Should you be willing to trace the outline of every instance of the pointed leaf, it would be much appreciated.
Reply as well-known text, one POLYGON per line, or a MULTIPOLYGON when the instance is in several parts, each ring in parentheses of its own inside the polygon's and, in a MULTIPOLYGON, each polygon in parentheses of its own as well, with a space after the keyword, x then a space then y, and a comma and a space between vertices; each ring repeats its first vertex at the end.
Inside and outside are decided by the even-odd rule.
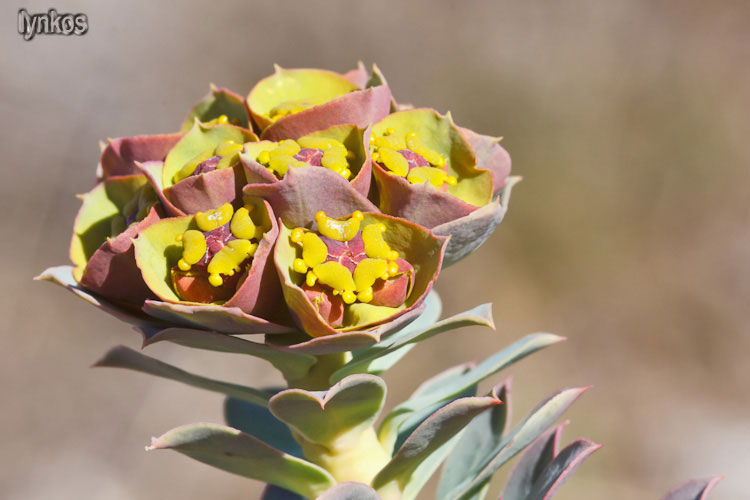
POLYGON ((561 434, 568 422, 564 422, 547 431, 528 446, 509 474, 502 496, 507 500, 524 500, 531 490, 535 482, 554 459, 558 453, 561 434))
POLYGON ((443 499, 450 490, 475 471, 480 465, 481 459, 498 446, 502 440, 508 425, 510 386, 510 378, 493 388, 493 394, 505 404, 498 405, 476 417, 465 429, 458 443, 446 461, 438 488, 437 499, 443 499))
POLYGON ((232 473, 274 484, 311 499, 316 497, 337 483, 332 476, 325 470, 313 464, 282 452, 253 437, 232 428, 213 424, 189 424, 172 430, 153 440, 147 450, 162 449, 172 449, 204 463, 232 473))
POLYGON ((452 316, 420 330, 417 325, 413 328, 414 322, 401 331, 389 337, 388 341, 371 347, 356 355, 353 360, 334 374, 331 379, 336 380, 347 374, 367 372, 371 363, 380 357, 392 354, 407 345, 419 343, 443 332, 450 331, 467 326, 481 325, 494 329, 490 304, 483 304, 469 311, 452 316))
POLYGON ((304 500, 304 497, 298 495, 290 491, 280 487, 272 485, 267 485, 264 489, 261 495, 260 500, 304 500))
POLYGON ((258 343, 234 336, 210 331, 182 328, 169 328, 153 332, 142 331, 144 338, 143 347, 162 341, 167 341, 188 347, 216 351, 251 355, 268 361, 283 373, 287 378, 296 379, 304 377, 317 361, 315 356, 293 351, 286 347, 258 343))
POLYGON ((96 295, 79 286, 73 275, 74 267, 67 265, 48 268, 34 280, 43 281, 47 281, 60 286, 66 289, 74 294, 78 297, 120 320, 140 328, 165 328, 166 324, 137 310, 130 310, 96 295))
POLYGON ((673 489, 664 496, 661 500, 706 500, 709 493, 724 476, 712 476, 712 477, 693 479, 681 484, 673 489))
POLYGON ((113 367, 129 369, 180 382, 199 388, 220 393, 264 406, 268 404, 269 394, 263 391, 231 383, 219 381, 189 373, 174 366, 144 355, 125 346, 117 346, 106 353, 104 357, 93 365, 97 367, 113 367))
POLYGON ((542 403, 511 431, 498 447, 485 457, 482 465, 475 473, 468 476, 461 484, 454 488, 446 498, 466 500, 472 497, 475 492, 481 489, 484 485, 501 466, 535 440, 557 420, 567 409, 588 387, 564 390, 554 395, 542 403))
POLYGON ((370 427, 382 409, 385 400, 386 386, 381 378, 370 375, 354 375, 344 379, 326 391, 314 392, 298 389, 291 389, 279 392, 270 399, 269 406, 271 413, 303 436, 307 441, 333 448, 347 449, 357 441, 364 430, 370 427))
MULTIPOLYGON (((303 459, 302 449, 299 444, 294 438, 288 426, 272 415, 267 407, 230 397, 225 399, 224 410, 225 421, 229 426, 251 435, 284 452, 303 459)), ((276 393, 280 389, 265 389, 269 393, 276 393)))
POLYGON ((428 418, 413 432, 399 449, 390 462, 379 472, 372 482, 373 487, 377 490, 391 490, 394 486, 403 491, 413 481, 421 481, 427 478, 413 476, 416 468, 450 440, 478 414, 494 406, 502 404, 499 400, 493 397, 471 397, 457 400, 444 407, 428 418))
MULTIPOLYGON (((593 442, 587 439, 578 439, 573 442, 563 449, 546 468, 542 471, 525 500, 549 500, 556 492, 569 478, 575 471, 592 453, 601 448, 601 445, 593 442)), ((507 500, 511 500, 510 496, 507 500)))
POLYGON ((408 400, 395 408, 385 417, 378 431, 378 437, 386 448, 392 447, 399 435, 399 430, 410 418, 426 408, 452 398, 488 377, 509 366, 517 361, 538 350, 565 339, 556 335, 539 333, 526 336, 486 359, 481 363, 461 374, 456 374, 439 387, 408 400))

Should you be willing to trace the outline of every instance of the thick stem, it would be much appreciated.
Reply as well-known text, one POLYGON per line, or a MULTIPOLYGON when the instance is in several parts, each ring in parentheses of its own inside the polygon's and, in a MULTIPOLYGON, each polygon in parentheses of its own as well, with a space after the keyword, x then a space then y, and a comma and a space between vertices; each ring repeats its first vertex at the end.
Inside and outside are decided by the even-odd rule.
POLYGON ((327 390, 331 385, 329 381, 331 375, 336 371, 347 363, 351 358, 351 353, 345 352, 343 353, 338 353, 316 356, 318 360, 312 367, 305 377, 294 379, 287 378, 288 387, 314 391, 327 390))
POLYGON ((295 438, 301 444, 305 458, 327 470, 338 482, 353 481, 369 484, 375 476, 389 461, 390 457, 380 444, 373 427, 368 427, 353 443, 347 439, 348 447, 341 447, 339 443, 332 443, 326 446, 310 442, 293 432, 295 438))

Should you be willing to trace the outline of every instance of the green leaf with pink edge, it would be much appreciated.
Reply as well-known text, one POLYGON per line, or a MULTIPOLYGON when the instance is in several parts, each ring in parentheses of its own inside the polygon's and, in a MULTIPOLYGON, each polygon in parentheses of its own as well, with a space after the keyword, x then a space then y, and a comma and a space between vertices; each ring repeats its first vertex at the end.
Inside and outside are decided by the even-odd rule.
POLYGON ((450 489, 475 471, 479 461, 488 453, 499 445, 509 427, 510 401, 510 390, 511 380, 509 378, 493 388, 492 393, 505 404, 496 406, 475 418, 466 428, 445 463, 441 477, 436 498, 441 499, 450 489))
POLYGON ((289 379, 300 379, 307 375, 310 369, 317 361, 314 356, 294 351, 283 346, 277 346, 255 342, 231 335, 211 331, 186 328, 176 328, 172 327, 155 331, 141 329, 144 340, 143 347, 165 341, 188 347, 219 352, 249 355, 268 361, 289 379))
POLYGON ((198 388, 220 393, 257 404, 267 406, 270 395, 263 391, 232 383, 224 382, 193 374, 166 363, 140 353, 124 346, 118 346, 111 349, 99 360, 92 366, 99 367, 111 367, 128 369, 180 382, 198 388))
POLYGON ((226 115, 230 123, 250 130, 248 112, 244 100, 241 96, 228 89, 217 87, 211 83, 209 93, 190 110, 181 127, 182 132, 187 132, 191 130, 196 119, 202 122, 207 122, 218 118, 222 115, 226 115))
POLYGON ((425 418, 425 409, 429 409, 440 402, 449 400, 457 395, 488 377, 511 365, 536 351, 564 340, 565 338, 550 334, 539 333, 526 336, 487 358, 482 362, 464 371, 456 371, 433 388, 415 394, 408 400, 398 405, 385 416, 378 430, 378 437, 386 449, 392 449, 399 437, 401 428, 410 428, 425 418))
POLYGON ((442 408, 428 418, 409 436, 390 461, 377 475, 372 482, 372 486, 381 494, 399 491, 403 493, 402 498, 406 500, 415 498, 419 490, 439 464, 432 462, 431 467, 415 475, 416 469, 436 453, 444 457, 447 451, 443 446, 451 440, 455 441, 456 435, 480 413, 502 403, 496 397, 470 397, 456 400, 442 408))
MULTIPOLYGON (((446 193, 475 207, 482 207, 491 201, 493 180, 491 172, 478 168, 476 157, 471 147, 454 123, 450 114, 443 116, 432 109, 420 108, 391 114, 373 126, 372 131, 375 136, 383 136, 388 128, 394 128, 397 134, 403 135, 414 132, 425 145, 445 158, 445 167, 449 175, 455 176, 458 181, 455 187, 446 184, 446 193)), ((382 192, 381 202, 397 206, 396 200, 388 201, 388 192, 382 192)), ((405 210, 417 213, 417 207, 406 207, 405 210)), ((380 177, 382 182, 388 179, 376 171, 376 178, 380 177)), ((390 212, 382 206, 382 210, 390 212)))
POLYGON ((204 463, 231 473, 273 484, 298 494, 309 499, 317 498, 337 483, 329 473, 319 466, 280 451, 255 438, 230 427, 213 424, 198 423, 178 427, 153 440, 147 450, 171 449, 204 463))
POLYGON ((363 483, 351 482, 341 482, 327 491, 322 495, 317 498, 317 500, 381 500, 381 497, 369 486, 363 483))
POLYGON ((591 454, 598 450, 602 446, 586 439, 576 439, 563 449, 559 450, 560 438, 566 422, 547 431, 528 446, 514 467, 509 476, 501 498, 508 500, 549 500, 564 483, 591 454))
POLYGON ((182 137, 183 133, 175 133, 171 134, 145 135, 108 139, 107 144, 102 144, 103 148, 97 171, 97 180, 116 176, 135 175, 139 173, 136 163, 142 163, 154 161, 163 161, 167 154, 182 137))
POLYGON ((364 431, 370 428, 382 409, 385 401, 386 391, 385 383, 381 378, 371 375, 354 375, 344 379, 325 391, 310 391, 299 389, 290 389, 279 392, 269 400, 269 408, 272 414, 292 428, 308 442, 329 448, 348 449, 355 445, 364 431))
POLYGON ((73 274, 74 268, 71 266, 64 265, 48 268, 34 280, 50 282, 59 285, 90 304, 124 322, 140 328, 165 328, 167 325, 158 319, 147 315, 140 310, 128 308, 110 301, 105 298, 99 296, 80 286, 74 278, 73 274))
MULTIPOLYGON (((452 331, 467 326, 484 326, 494 329, 490 304, 483 304, 473 309, 430 324, 424 324, 421 317, 404 328, 378 344, 360 351, 353 353, 353 359, 330 377, 332 382, 339 380, 343 377, 355 373, 375 373, 371 369, 374 365, 377 370, 376 362, 384 356, 392 355, 408 345, 419 343, 441 333, 452 331)), ((425 315, 430 314, 430 309, 435 307, 435 298, 432 291, 425 302, 429 301, 425 315)))
MULTIPOLYGON (((323 130, 308 134, 303 137, 332 139, 342 143, 348 151, 353 154, 353 158, 348 158, 351 175, 349 182, 363 197, 367 197, 370 189, 371 177, 371 164, 369 148, 364 141, 365 137, 369 137, 369 129, 361 129, 354 125, 337 125, 323 130)), ((264 166, 257 161, 259 154, 264 151, 270 151, 276 147, 278 143, 266 140, 255 143, 249 143, 245 145, 245 153, 239 156, 245 169, 245 175, 249 184, 263 184, 279 182, 278 178, 264 166)), ((325 167, 312 167, 320 169, 325 169, 325 167)))
POLYGON ((122 214, 125 207, 137 194, 139 190, 148 183, 144 175, 131 175, 121 177, 111 178, 100 183, 92 190, 81 196, 82 204, 75 219, 70 249, 70 258, 75 266, 74 276, 79 280, 88 260, 94 253, 108 238, 112 237, 112 220, 122 214))
POLYGON ((489 204, 479 208, 465 216, 441 224, 432 228, 433 233, 450 237, 444 260, 444 266, 451 266, 476 250, 487 240, 502 221, 507 212, 512 188, 522 179, 519 177, 510 177, 498 196, 489 204))
POLYGON ((476 492, 483 489, 494 473, 505 463, 544 433, 578 398, 589 387, 582 387, 563 390, 555 394, 543 402, 507 434, 505 438, 478 463, 474 473, 467 475, 464 480, 450 489, 443 498, 447 500, 466 500, 475 498, 476 492))
POLYGON ((175 176, 185 165, 198 155, 207 151, 212 151, 220 144, 226 141, 233 141, 237 144, 256 141, 257 137, 249 130, 229 124, 206 125, 196 120, 189 132, 187 132, 167 155, 162 170, 161 185, 164 190, 176 184, 175 176))
POLYGON ((320 315, 300 286, 304 280, 304 275, 290 269, 295 258, 301 257, 301 251, 290 239, 291 229, 281 224, 279 238, 276 245, 274 258, 278 272, 282 282, 282 288, 287 305, 303 331, 314 337, 333 335, 339 332, 363 331, 375 329, 379 325, 394 319, 421 304, 437 278, 445 245, 445 240, 437 237, 425 229, 405 221, 380 214, 365 213, 360 228, 375 223, 383 223, 386 228, 383 237, 390 247, 399 252, 400 256, 414 267, 414 284, 411 293, 402 306, 396 308, 360 303, 348 305, 344 313, 344 326, 337 329, 330 326, 320 315))
POLYGON ((315 69, 284 69, 276 64, 274 74, 259 81, 251 91, 247 99, 247 103, 254 122, 263 131, 276 121, 269 117, 273 110, 281 105, 294 102, 318 106, 358 90, 357 86, 342 75, 331 71, 315 69))
POLYGON ((467 128, 459 127, 458 128, 474 151, 477 159, 477 167, 491 171, 493 178, 493 196, 496 196, 505 186, 511 171, 511 158, 507 151, 499 144, 503 137, 495 137, 479 134, 467 128))
POLYGON ((665 495, 661 500, 706 500, 710 491, 722 480, 724 476, 712 476, 710 477, 693 479, 679 485, 665 495))

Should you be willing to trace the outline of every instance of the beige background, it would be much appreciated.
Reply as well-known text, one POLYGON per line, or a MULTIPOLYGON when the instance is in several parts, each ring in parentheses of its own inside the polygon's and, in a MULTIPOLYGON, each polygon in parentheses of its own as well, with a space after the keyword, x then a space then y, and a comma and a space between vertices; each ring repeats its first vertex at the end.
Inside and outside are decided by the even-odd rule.
MULTIPOLYGON (((144 453, 149 438, 181 423, 221 420, 219 396, 124 371, 87 368, 113 344, 139 345, 137 334, 62 290, 30 280, 46 266, 65 262, 70 228, 79 203, 73 195, 91 188, 100 138, 173 131, 211 81, 244 93, 277 62, 288 67, 319 66, 345 72, 359 59, 380 64, 398 99, 451 111, 459 124, 503 137, 524 182, 515 191, 509 215, 490 242, 468 260, 444 272, 439 287, 450 313, 492 300, 499 331, 466 330, 422 344, 388 375, 391 405, 407 395, 422 378, 467 359, 479 359, 528 332, 553 331, 570 339, 514 367, 516 420, 558 387, 594 384, 570 412, 566 439, 584 435, 605 444, 560 491, 558 499, 654 499, 678 481, 697 475, 728 473, 713 500, 747 498, 750 438, 748 303, 750 297, 749 168, 750 9, 747 2, 647 1, 508 2, 504 1, 284 1, 189 2, 178 8, 165 2, 53 2, 59 12, 86 12, 91 28, 85 37, 41 36, 27 43, 15 32, 17 7, 40 13, 50 2, 4 2, 0 34, 2 171, 1 189, 3 288, 0 348, 0 497, 12 499, 255 499, 260 486, 167 452, 144 453)), ((157 346, 147 353, 203 374, 261 385, 279 380, 266 364, 239 356, 209 354, 175 346, 157 346)))

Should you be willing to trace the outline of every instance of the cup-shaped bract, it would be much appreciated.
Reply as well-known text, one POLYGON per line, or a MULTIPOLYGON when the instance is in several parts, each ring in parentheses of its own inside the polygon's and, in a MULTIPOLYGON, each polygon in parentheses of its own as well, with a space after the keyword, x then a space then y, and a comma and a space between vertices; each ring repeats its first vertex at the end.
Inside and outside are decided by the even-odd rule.
POLYGON ((373 126, 370 146, 372 151, 373 171, 377 185, 379 208, 385 213, 401 217, 434 230, 438 234, 451 235, 451 240, 446 251, 446 264, 452 264, 479 246, 501 221, 506 209, 495 196, 504 185, 509 169, 509 156, 506 170, 501 156, 502 148, 494 149, 486 137, 457 128, 450 115, 443 116, 431 109, 421 108, 395 112, 373 126), (468 136, 480 149, 481 157, 469 141, 468 136), (481 164, 478 159, 487 160, 481 164))
POLYGON ((177 214, 190 214, 216 208, 227 202, 236 203, 241 195, 241 190, 245 183, 244 171, 239 161, 239 155, 243 150, 245 142, 255 142, 258 138, 249 130, 226 122, 226 115, 222 115, 224 119, 206 123, 195 120, 193 126, 168 153, 160 170, 157 169, 151 179, 166 205, 177 214))
POLYGON ((132 241, 138 234, 161 218, 162 209, 157 196, 143 175, 129 175, 106 178, 89 192, 81 196, 82 204, 76 217, 70 249, 70 258, 74 265, 73 276, 80 285, 115 302, 139 308, 143 301, 153 295, 143 281, 135 263, 132 241))
POLYGON ((163 219, 142 232, 134 242, 136 262, 148 287, 160 299, 147 301, 144 308, 147 313, 164 320, 230 333, 272 333, 280 330, 280 326, 269 323, 268 318, 277 316, 280 297, 279 284, 271 259, 272 250, 278 234, 278 226, 270 206, 261 200, 249 201, 235 211, 229 202, 216 209, 185 216, 163 219))
POLYGON ((261 131, 261 139, 280 140, 287 138, 295 138, 336 125, 347 124, 354 124, 362 128, 383 118, 389 113, 391 96, 389 88, 385 85, 379 85, 369 88, 362 88, 361 68, 346 75, 318 69, 284 69, 276 66, 274 74, 258 82, 248 95, 247 105, 254 122, 261 131))
POLYGON ((380 214, 356 211, 348 217, 333 220, 320 211, 316 216, 315 229, 288 227, 282 223, 274 257, 286 302, 300 329, 313 337, 333 335, 344 332, 371 331, 412 311, 422 303, 438 276, 447 239, 436 236, 428 230, 404 220, 380 214))
POLYGON ((352 187, 365 197, 369 194, 371 179, 371 161, 369 151, 365 138, 369 138, 369 129, 362 129, 354 125, 339 125, 295 138, 289 138, 277 142, 265 140, 245 145, 245 153, 239 156, 244 166, 248 184, 263 184, 274 183, 284 179, 290 168, 318 167, 327 172, 329 177, 336 174, 349 181, 352 187))

